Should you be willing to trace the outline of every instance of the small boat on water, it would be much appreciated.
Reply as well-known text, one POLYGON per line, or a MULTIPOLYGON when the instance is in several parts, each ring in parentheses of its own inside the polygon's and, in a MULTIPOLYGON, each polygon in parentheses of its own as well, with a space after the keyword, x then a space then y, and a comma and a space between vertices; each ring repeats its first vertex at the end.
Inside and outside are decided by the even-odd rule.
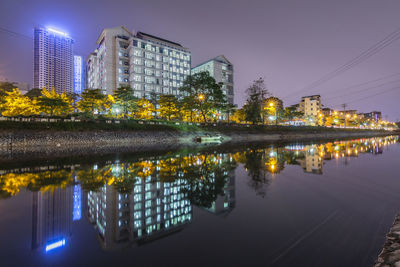
POLYGON ((222 141, 222 136, 218 135, 213 136, 209 135, 203 135, 205 136, 200 136, 196 137, 196 141, 202 143, 221 143, 222 141))

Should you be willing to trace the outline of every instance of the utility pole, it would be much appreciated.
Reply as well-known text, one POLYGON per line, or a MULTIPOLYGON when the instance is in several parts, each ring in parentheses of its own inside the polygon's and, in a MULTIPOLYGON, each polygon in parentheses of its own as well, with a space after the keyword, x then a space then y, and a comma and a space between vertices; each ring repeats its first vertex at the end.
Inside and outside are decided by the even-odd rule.
POLYGON ((347 117, 346 110, 347 104, 345 103, 343 104, 342 105, 344 111, 345 121, 345 127, 347 127, 347 117))

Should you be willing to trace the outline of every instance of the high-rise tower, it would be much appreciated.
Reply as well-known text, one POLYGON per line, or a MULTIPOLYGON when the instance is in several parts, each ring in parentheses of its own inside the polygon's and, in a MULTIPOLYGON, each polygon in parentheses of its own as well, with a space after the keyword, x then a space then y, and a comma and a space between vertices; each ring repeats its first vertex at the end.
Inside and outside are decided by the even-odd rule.
POLYGON ((53 87, 57 92, 61 93, 65 91, 72 93, 74 88, 73 71, 73 60, 74 62, 73 53, 73 45, 74 41, 66 33, 50 28, 34 28, 34 88, 42 88, 44 87, 51 90, 53 87))

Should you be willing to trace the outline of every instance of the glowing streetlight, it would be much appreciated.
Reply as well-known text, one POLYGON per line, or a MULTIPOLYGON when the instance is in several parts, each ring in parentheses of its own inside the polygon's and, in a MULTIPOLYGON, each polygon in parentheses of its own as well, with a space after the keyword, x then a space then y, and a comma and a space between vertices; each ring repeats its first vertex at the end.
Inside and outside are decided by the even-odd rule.
POLYGON ((202 101, 203 101, 205 97, 204 94, 199 94, 198 97, 199 100, 202 101))

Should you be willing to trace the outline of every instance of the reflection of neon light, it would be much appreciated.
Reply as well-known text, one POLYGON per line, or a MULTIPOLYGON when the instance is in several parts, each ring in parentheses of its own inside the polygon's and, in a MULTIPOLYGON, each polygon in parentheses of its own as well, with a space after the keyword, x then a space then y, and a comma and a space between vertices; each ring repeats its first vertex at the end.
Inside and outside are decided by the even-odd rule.
POLYGON ((66 241, 64 240, 66 239, 62 239, 62 240, 57 241, 53 243, 46 245, 46 249, 45 247, 46 252, 47 252, 56 248, 58 248, 64 246, 65 246, 66 241))
POLYGON ((51 28, 47 28, 47 30, 53 33, 54 33, 67 37, 68 35, 67 33, 51 28))
POLYGON ((73 221, 80 220, 82 215, 82 208, 81 191, 81 187, 78 183, 78 185, 74 185, 73 192, 73 221))

